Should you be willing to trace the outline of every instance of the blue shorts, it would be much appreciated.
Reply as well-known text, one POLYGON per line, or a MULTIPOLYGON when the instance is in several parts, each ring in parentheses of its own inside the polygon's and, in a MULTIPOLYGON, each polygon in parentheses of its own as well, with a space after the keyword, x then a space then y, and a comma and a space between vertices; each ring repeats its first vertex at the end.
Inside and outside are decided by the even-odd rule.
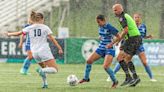
POLYGON ((96 53, 100 55, 101 57, 105 57, 106 55, 110 55, 114 57, 115 55, 115 50, 113 49, 107 49, 103 50, 98 48, 96 49, 96 53))
POLYGON ((140 53, 145 51, 143 44, 141 45, 140 45, 139 49, 138 49, 136 54, 139 55, 140 53))
POLYGON ((30 45, 25 45, 25 51, 27 51, 31 50, 30 47, 30 45))

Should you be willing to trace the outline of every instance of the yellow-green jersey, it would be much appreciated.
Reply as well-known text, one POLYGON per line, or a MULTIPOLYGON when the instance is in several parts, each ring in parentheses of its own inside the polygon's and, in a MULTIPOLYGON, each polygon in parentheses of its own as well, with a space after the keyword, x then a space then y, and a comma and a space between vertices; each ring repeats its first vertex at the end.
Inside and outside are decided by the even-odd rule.
POLYGON ((128 39, 129 37, 140 36, 141 35, 139 31, 135 22, 131 16, 126 13, 122 12, 122 13, 119 17, 119 21, 122 27, 123 28, 128 27, 128 33, 125 37, 125 39, 128 39))

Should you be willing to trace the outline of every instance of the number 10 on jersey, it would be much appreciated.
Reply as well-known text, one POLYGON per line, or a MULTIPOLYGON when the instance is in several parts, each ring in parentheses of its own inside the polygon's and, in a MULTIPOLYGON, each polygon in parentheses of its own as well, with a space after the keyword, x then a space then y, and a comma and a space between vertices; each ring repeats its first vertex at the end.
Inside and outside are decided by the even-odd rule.
POLYGON ((34 37, 39 36, 41 36, 41 29, 35 29, 34 32, 34 37))

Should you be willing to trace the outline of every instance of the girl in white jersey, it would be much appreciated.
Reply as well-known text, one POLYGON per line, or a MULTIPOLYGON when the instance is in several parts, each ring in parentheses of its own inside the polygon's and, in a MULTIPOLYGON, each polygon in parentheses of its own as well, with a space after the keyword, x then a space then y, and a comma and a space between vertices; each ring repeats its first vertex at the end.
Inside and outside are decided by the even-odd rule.
POLYGON ((8 36, 17 36, 19 35, 28 33, 30 38, 30 45, 33 57, 36 61, 41 67, 42 68, 38 68, 37 71, 40 75, 42 77, 43 83, 43 87, 41 88, 47 88, 48 86, 47 80, 46 78, 46 74, 53 74, 58 72, 58 70, 56 62, 51 52, 49 45, 47 41, 47 38, 49 38, 58 49, 59 54, 63 54, 63 51, 61 47, 55 39, 53 38, 52 33, 52 32, 49 27, 43 24, 44 22, 44 18, 42 13, 32 11, 30 16, 30 20, 34 21, 32 22, 34 23, 30 26, 23 29, 23 31, 15 32, 11 33, 7 33, 8 36))

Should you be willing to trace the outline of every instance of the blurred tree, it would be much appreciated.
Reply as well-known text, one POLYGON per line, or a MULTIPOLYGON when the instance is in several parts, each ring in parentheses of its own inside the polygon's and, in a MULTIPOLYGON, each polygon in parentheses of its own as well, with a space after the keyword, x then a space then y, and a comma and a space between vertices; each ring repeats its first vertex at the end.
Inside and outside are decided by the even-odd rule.
POLYGON ((106 15, 107 16, 108 16, 109 10, 109 0, 101 0, 102 4, 102 14, 106 15))
POLYGON ((161 3, 161 14, 160 27, 160 38, 163 39, 164 39, 164 0, 162 0, 161 3))

